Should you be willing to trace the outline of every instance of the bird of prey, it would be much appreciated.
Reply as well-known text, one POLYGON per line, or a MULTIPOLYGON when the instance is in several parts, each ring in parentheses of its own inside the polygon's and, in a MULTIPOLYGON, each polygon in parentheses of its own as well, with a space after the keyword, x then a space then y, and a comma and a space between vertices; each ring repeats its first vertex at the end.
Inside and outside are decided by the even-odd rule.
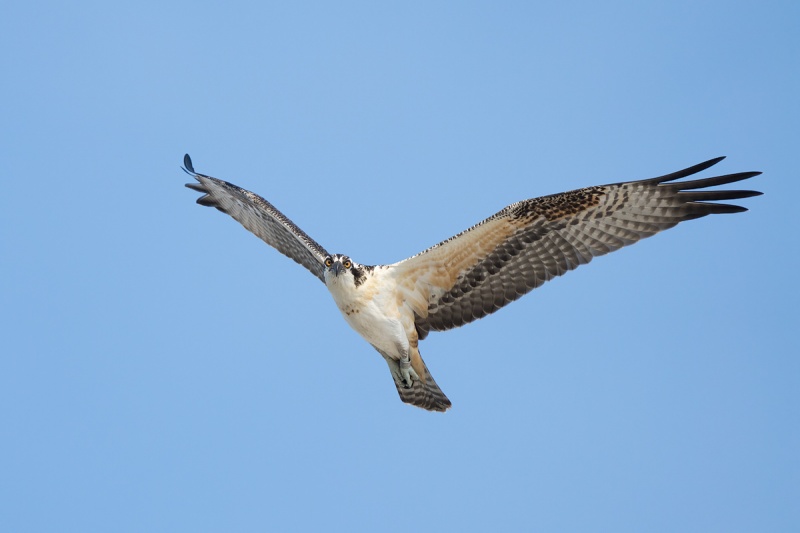
POLYGON ((188 153, 184 158, 184 170, 198 181, 185 186, 204 194, 196 202, 227 213, 255 235, 301 265, 326 285, 346 322, 380 353, 387 363, 401 400, 429 411, 446 411, 452 404, 437 385, 421 357, 418 344, 432 331, 445 331, 484 317, 550 280, 594 259, 689 220, 712 214, 743 212, 745 207, 714 202, 741 199, 762 194, 751 190, 711 190, 707 188, 750 179, 761 172, 745 172, 688 181, 676 181, 710 168, 724 158, 719 157, 661 177, 589 187, 514 203, 461 233, 395 264, 372 266, 361 264, 345 254, 329 253, 274 206, 260 196, 225 181, 195 172, 188 153))

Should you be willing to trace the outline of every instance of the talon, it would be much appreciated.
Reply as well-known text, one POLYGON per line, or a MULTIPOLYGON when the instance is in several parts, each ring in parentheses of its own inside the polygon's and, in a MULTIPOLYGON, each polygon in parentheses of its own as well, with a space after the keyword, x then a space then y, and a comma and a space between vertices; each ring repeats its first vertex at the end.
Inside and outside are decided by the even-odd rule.
POLYGON ((420 377, 411 365, 409 359, 401 359, 399 364, 400 370, 400 376, 402 384, 406 388, 412 388, 414 380, 420 381, 420 377))

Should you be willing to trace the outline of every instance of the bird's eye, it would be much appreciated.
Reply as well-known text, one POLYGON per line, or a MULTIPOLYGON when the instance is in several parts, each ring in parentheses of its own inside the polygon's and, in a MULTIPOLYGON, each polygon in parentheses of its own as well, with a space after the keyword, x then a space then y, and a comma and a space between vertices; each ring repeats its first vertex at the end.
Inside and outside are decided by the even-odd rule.
POLYGON ((352 265, 352 264, 350 260, 348 260, 343 263, 344 268, 349 269, 352 265))
POLYGON ((331 258, 329 257, 327 258, 326 258, 324 263, 326 267, 331 267, 333 262, 331 258))

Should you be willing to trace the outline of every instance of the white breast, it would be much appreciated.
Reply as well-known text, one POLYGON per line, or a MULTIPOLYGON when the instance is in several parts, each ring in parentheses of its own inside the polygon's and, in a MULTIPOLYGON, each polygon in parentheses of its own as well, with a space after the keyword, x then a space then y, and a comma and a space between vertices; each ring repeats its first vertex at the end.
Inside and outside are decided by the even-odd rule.
POLYGON ((328 280, 326 284, 338 307, 348 324, 368 342, 386 354, 398 358, 408 351, 408 339, 402 324, 401 310, 397 307, 396 286, 392 278, 385 275, 384 269, 377 269, 359 287, 355 287, 352 275, 347 273, 328 280))

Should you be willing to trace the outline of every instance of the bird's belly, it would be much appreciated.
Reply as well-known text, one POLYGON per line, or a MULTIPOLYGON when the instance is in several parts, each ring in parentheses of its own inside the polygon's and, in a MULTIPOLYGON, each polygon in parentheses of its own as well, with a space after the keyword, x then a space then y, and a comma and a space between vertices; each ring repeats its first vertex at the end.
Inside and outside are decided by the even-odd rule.
POLYGON ((403 352, 408 352, 408 341, 399 318, 388 317, 373 301, 363 306, 347 306, 340 309, 347 323, 368 342, 387 355, 399 358, 403 352))

